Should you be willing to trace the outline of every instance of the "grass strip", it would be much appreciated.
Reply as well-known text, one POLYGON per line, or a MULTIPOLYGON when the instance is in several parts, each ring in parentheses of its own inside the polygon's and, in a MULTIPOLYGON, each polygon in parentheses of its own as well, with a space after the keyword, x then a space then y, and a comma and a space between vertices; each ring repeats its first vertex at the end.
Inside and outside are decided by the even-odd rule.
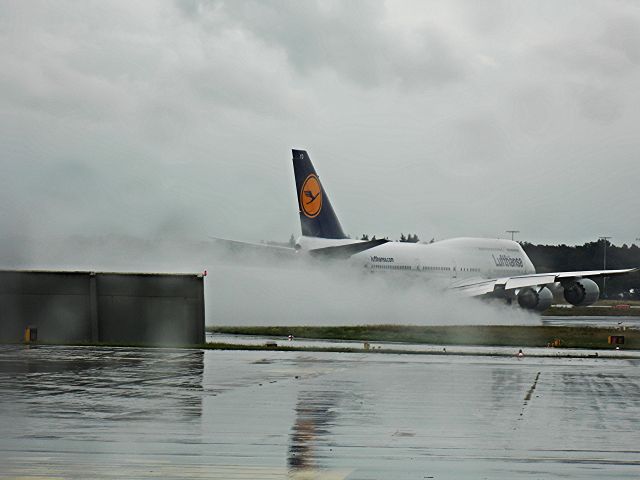
POLYGON ((625 336, 624 350, 640 349, 640 330, 628 330, 624 331, 614 328, 584 327, 532 326, 424 326, 401 325, 362 325, 358 326, 317 326, 225 327, 208 327, 207 330, 214 333, 276 337, 284 338, 290 335, 299 338, 372 342, 396 342, 443 345, 537 347, 545 347, 551 344, 567 348, 614 349, 615 345, 608 345, 608 336, 613 335, 621 335, 625 336))
POLYGON ((550 307, 542 313, 542 316, 564 316, 568 317, 577 316, 588 316, 611 317, 631 316, 636 317, 640 316, 640 308, 630 308, 626 309, 622 308, 614 308, 614 306, 604 306, 602 307, 572 307, 568 308, 562 307, 550 307))

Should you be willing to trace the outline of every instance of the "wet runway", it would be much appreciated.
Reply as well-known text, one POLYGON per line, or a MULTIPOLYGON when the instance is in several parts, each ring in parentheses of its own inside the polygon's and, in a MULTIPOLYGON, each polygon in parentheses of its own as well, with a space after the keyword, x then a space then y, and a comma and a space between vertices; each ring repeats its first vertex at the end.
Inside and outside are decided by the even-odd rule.
POLYGON ((437 355, 405 355, 139 349, 131 348, 1 346, 0 355, 0 478, 144 478, 443 479, 636 478, 640 477, 640 361, 633 359, 508 357, 437 355))
POLYGON ((640 329, 640 316, 543 316, 541 319, 543 325, 555 326, 584 327, 624 328, 635 329, 640 329))
MULTIPOLYGON (((382 341, 368 341, 369 350, 384 353, 417 353, 490 356, 516 356, 520 349, 512 346, 491 346, 451 345, 382 341)), ((268 343, 275 342, 277 346, 286 347, 309 347, 313 349, 349 349, 364 350, 364 342, 360 340, 335 340, 300 338, 289 340, 285 337, 274 337, 246 335, 222 334, 208 332, 206 336, 207 343, 220 343, 236 345, 255 345, 264 346, 268 343)), ((634 350, 614 350, 610 348, 594 350, 589 349, 536 347, 528 347, 524 349, 525 356, 548 357, 594 357, 620 359, 640 359, 640 351, 634 350)))

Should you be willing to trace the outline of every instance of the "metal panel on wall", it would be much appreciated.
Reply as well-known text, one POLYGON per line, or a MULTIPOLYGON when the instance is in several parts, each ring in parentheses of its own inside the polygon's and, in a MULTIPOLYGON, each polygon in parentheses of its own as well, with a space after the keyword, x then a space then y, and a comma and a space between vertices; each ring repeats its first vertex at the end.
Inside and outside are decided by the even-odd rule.
POLYGON ((170 344, 177 345, 204 343, 204 285, 202 275, 190 274, 147 274, 37 271, 0 271, 0 342, 17 342, 22 340, 26 327, 33 326, 37 328, 39 341, 57 343, 99 342, 129 344, 170 344))

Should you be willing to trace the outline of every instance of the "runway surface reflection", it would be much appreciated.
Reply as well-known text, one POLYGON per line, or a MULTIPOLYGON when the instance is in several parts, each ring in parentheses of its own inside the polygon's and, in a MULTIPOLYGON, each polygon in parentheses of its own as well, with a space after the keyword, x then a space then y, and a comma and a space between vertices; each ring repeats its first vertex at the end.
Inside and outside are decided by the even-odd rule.
POLYGON ((640 429, 640 361, 633 359, 442 356, 278 352, 175 350, 125 348, 0 346, 0 477, 77 478, 345 478, 349 479, 574 478, 638 478, 640 464, 637 433, 640 429))

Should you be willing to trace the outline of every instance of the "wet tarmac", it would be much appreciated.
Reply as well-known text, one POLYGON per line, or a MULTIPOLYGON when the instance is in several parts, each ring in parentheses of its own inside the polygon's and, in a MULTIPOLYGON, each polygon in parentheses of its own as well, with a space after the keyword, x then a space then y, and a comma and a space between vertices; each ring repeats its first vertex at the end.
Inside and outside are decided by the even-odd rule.
POLYGON ((543 325, 556 326, 583 327, 621 328, 640 329, 640 316, 545 316, 541 318, 543 325))
MULTIPOLYGON (((451 345, 382 341, 367 341, 366 346, 369 351, 383 353, 415 353, 491 356, 515 356, 519 354, 521 349, 511 346, 495 346, 451 345)), ((235 345, 251 345, 266 346, 270 344, 282 347, 299 347, 315 349, 353 349, 365 351, 365 344, 362 340, 336 340, 277 337, 207 333, 206 338, 207 343, 221 343, 235 345)), ((624 350, 624 345, 622 349, 615 350, 611 348, 599 349, 557 348, 545 347, 528 347, 524 349, 525 356, 548 357, 563 357, 586 358, 594 357, 618 359, 640 359, 640 351, 634 350, 624 350)))
POLYGON ((640 361, 635 359, 563 358, 485 356, 310 353, 266 351, 212 351, 90 347, 44 347, 0 346, 0 478, 120 478, 459 479, 640 478, 640 361))

